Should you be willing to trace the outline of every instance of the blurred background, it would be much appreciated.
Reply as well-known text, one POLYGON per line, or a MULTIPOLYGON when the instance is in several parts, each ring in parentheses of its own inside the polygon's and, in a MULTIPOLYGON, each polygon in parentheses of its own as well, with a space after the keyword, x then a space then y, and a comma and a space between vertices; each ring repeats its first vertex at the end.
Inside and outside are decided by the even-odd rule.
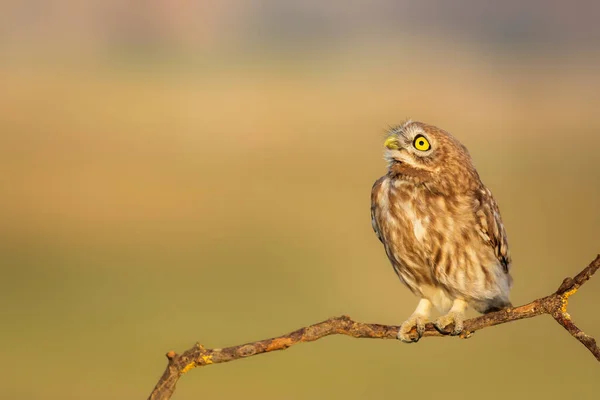
MULTIPOLYGON (((513 254, 513 303, 521 304, 554 291, 565 277, 579 272, 600 252, 600 73, 600 3, 592 1, 367 1, 234 0, 214 1, 27 1, 0 3, 0 313, 1 387, 6 399, 121 399, 146 397, 164 370, 167 350, 181 352, 198 341, 207 347, 224 347, 278 335, 343 313, 366 322, 401 324, 418 302, 399 282, 371 228, 369 209, 371 184, 385 172, 382 145, 386 129, 410 117, 448 129, 469 148, 480 174, 500 203, 513 254)), ((490 399, 593 397, 598 390, 597 361, 548 316, 478 331, 471 340, 427 339, 416 345, 333 336, 281 352, 191 371, 179 382, 175 399, 268 399, 411 397, 462 398, 465 393, 490 399)), ((594 279, 572 298, 569 309, 577 325, 600 339, 600 278, 594 279)))

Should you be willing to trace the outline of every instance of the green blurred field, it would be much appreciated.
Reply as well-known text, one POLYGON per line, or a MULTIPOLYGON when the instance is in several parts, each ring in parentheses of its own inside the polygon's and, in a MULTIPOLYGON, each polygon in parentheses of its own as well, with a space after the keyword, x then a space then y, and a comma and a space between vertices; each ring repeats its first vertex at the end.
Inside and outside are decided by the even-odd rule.
MULTIPOLYGON (((555 290, 564 278, 579 271, 600 252, 600 123, 597 117, 600 89, 599 62, 583 55, 566 58, 525 57, 518 59, 473 49, 426 51, 408 47, 396 53, 383 49, 371 52, 323 54, 281 60, 275 57, 224 59, 215 63, 101 64, 3 65, 0 69, 0 129, 1 257, 0 304, 3 397, 13 399, 122 399, 146 397, 164 369, 168 350, 182 351, 199 341, 207 347, 224 347, 281 334, 344 313, 363 321, 398 324, 412 312, 417 300, 399 283, 370 227, 369 198, 371 183, 385 172, 381 143, 386 127, 409 117, 441 126, 457 135, 469 148, 482 177, 498 198, 508 232, 514 260, 513 303, 520 304, 555 290)), ((542 317, 480 331, 471 340, 429 339, 416 345, 333 337, 277 353, 189 372, 179 383, 175 398, 346 399, 424 397, 462 398, 469 391, 487 399, 593 397, 598 388, 597 361, 550 318, 542 317)), ((600 339, 600 278, 594 279, 572 298, 569 309, 577 325, 600 339)))

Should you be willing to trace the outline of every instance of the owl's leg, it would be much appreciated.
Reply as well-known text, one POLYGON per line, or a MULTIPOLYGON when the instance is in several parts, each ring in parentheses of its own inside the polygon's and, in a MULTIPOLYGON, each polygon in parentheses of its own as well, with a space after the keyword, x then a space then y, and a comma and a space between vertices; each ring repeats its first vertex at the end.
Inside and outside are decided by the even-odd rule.
POLYGON ((429 316, 432 304, 428 299, 423 298, 419 302, 417 307, 411 316, 401 325, 397 338, 403 342, 409 343, 416 342, 420 339, 424 332, 427 319, 429 316), (413 328, 416 328, 416 334, 411 332, 413 328))
POLYGON ((468 306, 467 302, 461 299, 455 299, 451 308, 449 312, 445 315, 438 318, 434 323, 435 327, 442 333, 448 333, 451 335, 459 335, 463 330, 464 326, 465 312, 468 306), (452 330, 447 330, 448 326, 453 324, 452 330))

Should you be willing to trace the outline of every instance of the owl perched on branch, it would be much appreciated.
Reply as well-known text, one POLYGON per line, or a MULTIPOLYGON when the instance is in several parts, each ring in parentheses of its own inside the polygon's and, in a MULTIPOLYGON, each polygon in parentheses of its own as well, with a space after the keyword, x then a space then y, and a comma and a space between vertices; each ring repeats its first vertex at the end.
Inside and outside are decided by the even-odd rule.
POLYGON ((423 333, 432 306, 444 315, 433 322, 439 330, 456 335, 462 332, 465 312, 468 306, 485 313, 511 306, 508 295, 513 281, 509 273, 511 261, 506 234, 497 204, 490 191, 482 183, 465 146, 446 131, 423 123, 409 121, 391 130, 385 142, 385 158, 388 163, 388 173, 376 181, 372 189, 371 202, 372 224, 399 279, 420 299, 415 312, 401 325, 397 338, 406 342, 417 342, 423 333), (416 327, 416 336, 410 332, 416 327))

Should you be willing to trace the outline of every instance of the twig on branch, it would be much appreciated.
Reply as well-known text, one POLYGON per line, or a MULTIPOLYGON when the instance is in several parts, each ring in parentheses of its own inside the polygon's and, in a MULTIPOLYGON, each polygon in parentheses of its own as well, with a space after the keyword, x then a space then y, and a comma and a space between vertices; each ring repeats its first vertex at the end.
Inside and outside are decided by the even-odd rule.
MULTIPOLYGON (((355 321, 347 316, 341 316, 299 329, 286 335, 221 349, 206 349, 199 343, 179 355, 172 351, 167 353, 168 365, 149 397, 150 400, 166 400, 171 398, 178 380, 183 374, 196 367, 231 361, 277 350, 284 350, 297 343, 314 341, 329 335, 340 334, 358 338, 395 339, 400 326, 365 323, 355 321)), ((502 310, 470 319, 464 322, 464 329, 460 337, 468 338, 476 331, 488 327, 544 314, 549 314, 573 336, 578 340, 600 361, 600 349, 593 338, 582 331, 573 323, 567 311, 568 298, 576 292, 600 267, 600 254, 589 265, 573 278, 566 278, 555 293, 521 306, 502 310)), ((446 336, 429 323, 426 327, 423 337, 446 336)))

